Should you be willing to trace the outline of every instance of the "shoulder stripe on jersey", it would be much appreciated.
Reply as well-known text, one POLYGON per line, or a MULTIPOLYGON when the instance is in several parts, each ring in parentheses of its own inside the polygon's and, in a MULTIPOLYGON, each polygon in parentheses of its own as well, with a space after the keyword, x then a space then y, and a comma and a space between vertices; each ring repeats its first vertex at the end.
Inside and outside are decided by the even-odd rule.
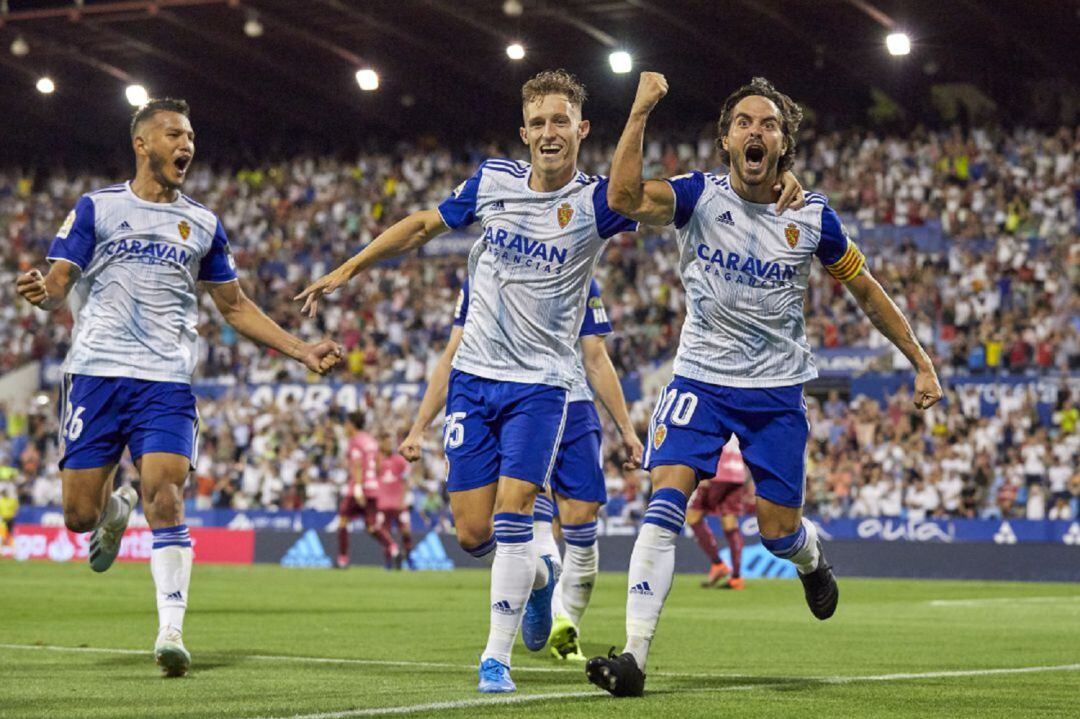
POLYGON ((818 193, 806 192, 803 197, 808 201, 815 200, 828 201, 827 197, 818 193))
POLYGON ((485 167, 485 170, 489 170, 496 173, 506 174, 519 179, 524 179, 529 174, 525 172, 518 173, 509 169, 495 166, 497 167, 485 167))
POLYGON ((520 162, 500 159, 489 159, 482 164, 486 167, 502 167, 517 172, 528 172, 528 166, 520 162))
POLYGON ((88 194, 91 196, 102 194, 116 194, 125 192, 126 188, 122 187, 117 189, 104 189, 95 191, 88 194))
POLYGON ((210 212, 209 208, 208 208, 201 204, 195 201, 190 197, 181 193, 181 197, 187 201, 188 203, 205 210, 210 212))
POLYGON ((822 200, 814 199, 807 199, 804 204, 807 206, 813 205, 818 206, 827 206, 827 202, 822 200))

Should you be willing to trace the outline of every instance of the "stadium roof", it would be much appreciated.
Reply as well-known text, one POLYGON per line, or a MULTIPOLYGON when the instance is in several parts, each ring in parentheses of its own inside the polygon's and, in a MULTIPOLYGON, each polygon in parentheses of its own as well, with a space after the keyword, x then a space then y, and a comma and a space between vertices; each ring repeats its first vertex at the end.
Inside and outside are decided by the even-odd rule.
POLYGON ((4 137, 3 161, 37 164, 127 162, 125 86, 141 82, 156 96, 182 96, 191 102, 202 158, 260 158, 313 150, 353 150, 373 140, 411 139, 427 133, 445 138, 512 139, 517 128, 519 85, 540 68, 564 67, 579 75, 591 91, 586 113, 601 136, 614 137, 632 97, 638 69, 666 72, 672 87, 655 122, 697 130, 714 120, 722 97, 753 75, 764 75, 813 111, 823 127, 865 123, 874 88, 904 110, 907 122, 934 118, 929 88, 936 83, 971 83, 995 102, 1003 121, 1051 123, 1078 111, 1080 3, 1050 0, 925 2, 896 0, 519 0, 85 0, 0 1, 0 130, 4 137), (895 58, 885 52, 885 34, 905 30, 912 38, 912 54, 895 58), (382 85, 377 92, 361 92, 353 75, 366 65, 378 70, 382 85), (607 54, 621 48, 633 54, 633 73, 613 75, 607 54), (504 48, 516 39, 526 47, 523 61, 509 60, 504 48), (55 82, 56 92, 45 96, 33 88, 45 74, 55 82))

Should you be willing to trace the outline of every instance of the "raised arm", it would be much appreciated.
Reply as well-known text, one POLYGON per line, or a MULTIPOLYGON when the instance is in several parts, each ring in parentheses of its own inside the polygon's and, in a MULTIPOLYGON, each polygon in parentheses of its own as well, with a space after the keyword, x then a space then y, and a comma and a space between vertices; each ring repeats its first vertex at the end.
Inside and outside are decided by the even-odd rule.
POLYGON ((216 306, 226 321, 242 335, 255 342, 270 347, 303 364, 315 373, 324 374, 341 360, 342 350, 334 341, 326 340, 316 343, 308 343, 286 331, 258 308, 242 290, 238 281, 204 283, 216 306))
POLYGON ((640 77, 636 96, 628 119, 618 143, 612 162, 607 194, 607 202, 611 209, 624 216, 644 224, 658 226, 670 223, 674 217, 675 199, 674 192, 668 183, 660 180, 643 181, 643 139, 645 127, 649 114, 666 93, 668 88, 667 81, 661 73, 643 72, 640 77))
POLYGON ((296 296, 294 300, 305 300, 301 311, 313 316, 317 313, 320 298, 344 285, 355 275, 382 260, 402 255, 422 246, 435 237, 449 229, 438 210, 429 209, 415 212, 391 226, 376 238, 365 248, 336 269, 320 278, 296 296))
POLYGON ((914 389, 914 405, 920 409, 926 409, 938 402, 942 396, 942 390, 932 362, 914 334, 907 319, 865 266, 856 276, 844 284, 873 325, 903 353, 916 370, 914 389))
MULTIPOLYGON (((668 91, 668 83, 661 73, 643 72, 640 77, 636 97, 613 158, 607 194, 607 202, 611 209, 626 217, 644 224, 656 226, 669 224, 675 221, 676 195, 672 185, 662 180, 643 180, 643 137, 648 116, 668 91)), ((801 209, 805 203, 803 188, 793 173, 785 171, 773 189, 780 193, 774 209, 779 215, 787 209, 801 209)))
POLYGON ((448 382, 452 360, 460 344, 464 327, 456 325, 452 329, 449 340, 429 379, 414 422, 411 427, 407 436, 399 446, 399 453, 409 461, 414 462, 420 458, 422 441, 424 432, 445 405, 447 396, 448 382))
POLYGON ((586 375, 597 396, 614 421, 620 433, 625 454, 624 469, 634 469, 640 467, 644 449, 634 429, 617 374, 608 354, 603 335, 588 335, 580 338, 586 375))

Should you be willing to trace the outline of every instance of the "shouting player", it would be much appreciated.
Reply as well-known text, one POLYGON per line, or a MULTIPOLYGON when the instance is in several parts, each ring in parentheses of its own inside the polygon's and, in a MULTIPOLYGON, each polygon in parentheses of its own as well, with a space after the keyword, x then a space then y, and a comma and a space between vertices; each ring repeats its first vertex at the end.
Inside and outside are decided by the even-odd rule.
POLYGON ((746 470, 738 444, 738 438, 733 436, 724 447, 714 476, 700 482, 690 500, 686 514, 686 523, 690 526, 699 545, 710 561, 710 568, 707 579, 702 583, 702 587, 713 587, 721 580, 725 580, 722 587, 735 590, 743 590, 745 585, 741 577, 741 556, 744 543, 739 526, 739 520, 746 484, 746 470), (711 514, 719 514, 722 527, 732 560, 730 566, 720 558, 717 540, 708 524, 707 517, 711 514))
POLYGON ((223 226, 211 211, 179 192, 191 166, 195 148, 187 102, 161 98, 137 109, 129 126, 137 166, 134 180, 83 195, 58 231, 47 255, 52 267, 44 277, 37 269, 17 277, 17 292, 40 309, 52 311, 64 306, 70 292, 75 323, 66 362, 61 404, 61 475, 65 524, 72 532, 91 532, 89 561, 93 570, 103 572, 113 564, 137 496, 129 486, 111 493, 114 472, 126 446, 140 475, 145 515, 153 534, 151 572, 156 586, 159 626, 154 657, 168 675, 184 675, 191 661, 181 639, 193 554, 183 514, 183 485, 196 459, 198 419, 191 381, 197 360, 198 282, 203 284, 226 321, 242 335, 303 363, 313 372, 324 373, 339 361, 342 350, 330 340, 310 345, 282 329, 246 297, 239 284, 223 226))
POLYGON ((734 433, 756 484, 758 522, 762 543, 772 554, 795 563, 812 614, 823 621, 833 614, 839 597, 836 581, 823 553, 814 524, 802 517, 805 445, 809 433, 801 385, 817 375, 804 330, 803 301, 814 256, 846 287, 872 322, 916 366, 915 406, 923 410, 940 400, 941 388, 931 361, 898 308, 871 275, 861 254, 822 195, 807 193, 805 207, 782 218, 771 209, 778 196, 772 185, 793 163, 801 109, 761 77, 738 89, 724 101, 718 126, 720 157, 731 173, 721 177, 697 171, 667 180, 642 181, 642 143, 647 117, 668 89, 663 75, 643 72, 633 107, 614 156, 608 198, 611 208, 644 224, 675 224, 687 309, 672 380, 662 392, 652 416, 645 465, 651 471, 653 492, 631 557, 624 654, 591 659, 586 668, 590 681, 618 696, 642 695, 648 650, 673 576, 675 540, 683 525, 687 499, 697 482, 713 473, 722 448, 734 433))
MULTIPOLYGON (((559 551, 551 528, 556 507, 567 546, 561 574, 554 596, 553 623, 549 639, 553 656, 558 658, 585 661, 579 646, 579 627, 593 590, 598 572, 597 519, 599 509, 606 501, 606 489, 600 454, 602 431, 590 384, 608 411, 620 432, 629 469, 640 466, 643 448, 634 430, 616 372, 607 353, 604 338, 612 329, 602 302, 599 283, 594 278, 590 283, 586 310, 579 334, 573 380, 569 395, 565 427, 550 482, 555 503, 545 494, 537 495, 534 507, 534 542, 538 556, 548 555, 558 563, 559 551)), ((459 345, 469 309, 469 285, 467 280, 462 287, 457 304, 450 339, 431 377, 416 418, 401 448, 402 454, 411 461, 419 459, 423 433, 444 405, 452 361, 459 345)))
POLYGON ((380 515, 378 503, 381 486, 379 472, 379 442, 365 429, 365 418, 361 411, 349 413, 346 419, 347 440, 346 457, 349 478, 339 508, 337 535, 338 543, 337 567, 343 569, 349 566, 349 528, 352 521, 363 516, 366 532, 378 542, 383 551, 385 565, 389 568, 399 560, 400 551, 380 515))
POLYGON ((564 427, 569 389, 573 383, 576 342, 585 311, 589 282, 603 247, 615 233, 636 229, 636 223, 613 212, 607 205, 607 178, 586 175, 577 169, 578 148, 591 129, 581 115, 586 90, 565 71, 548 71, 531 78, 522 88, 523 125, 518 134, 529 150, 532 163, 490 158, 435 209, 417 211, 389 228, 357 255, 301 292, 305 310, 314 313, 322 296, 346 284, 356 274, 378 262, 418 248, 448 229, 463 229, 479 220, 483 230, 469 254, 470 308, 449 378, 444 442, 449 466, 447 484, 459 543, 476 558, 492 555, 489 638, 478 668, 480 692, 510 692, 516 689, 510 675, 511 650, 528 602, 530 619, 521 630, 527 646, 539 648, 546 642, 551 630, 550 601, 557 578, 553 556, 536 561, 533 548, 533 500, 549 480, 564 427))

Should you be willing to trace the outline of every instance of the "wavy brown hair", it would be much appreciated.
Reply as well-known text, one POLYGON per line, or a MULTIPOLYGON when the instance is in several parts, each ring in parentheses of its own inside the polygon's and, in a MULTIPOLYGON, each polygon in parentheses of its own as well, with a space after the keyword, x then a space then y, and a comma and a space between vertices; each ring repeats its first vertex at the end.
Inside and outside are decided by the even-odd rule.
POLYGON ((743 99, 750 96, 761 96, 773 102, 781 112, 781 129, 787 144, 786 152, 779 157, 778 170, 782 173, 793 166, 797 142, 798 129, 803 117, 802 108, 789 97, 776 89, 768 80, 762 77, 754 77, 751 82, 739 88, 726 98, 723 104, 720 117, 717 125, 718 135, 716 143, 720 158, 724 165, 730 165, 730 153, 722 147, 722 139, 728 135, 732 119, 734 107, 743 99))
POLYGON ((587 98, 587 93, 585 88, 575 76, 563 69, 542 71, 527 81, 522 87, 522 98, 523 106, 547 95, 557 94, 566 96, 570 103, 576 106, 580 109, 587 98))

